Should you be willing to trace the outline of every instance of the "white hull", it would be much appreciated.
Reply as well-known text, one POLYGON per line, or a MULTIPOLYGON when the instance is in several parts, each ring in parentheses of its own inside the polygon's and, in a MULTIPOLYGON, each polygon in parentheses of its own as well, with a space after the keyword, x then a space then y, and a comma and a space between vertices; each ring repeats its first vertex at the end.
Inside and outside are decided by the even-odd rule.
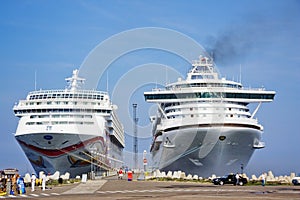
POLYGON ((168 171, 179 170, 189 174, 196 174, 203 177, 207 177, 213 174, 219 175, 223 175, 227 173, 235 173, 243 171, 250 159, 255 149, 264 148, 264 144, 261 140, 263 128, 254 117, 263 102, 272 102, 275 95, 275 91, 268 91, 263 88, 244 88, 241 83, 236 82, 220 78, 212 58, 200 56, 198 60, 194 61, 192 65, 192 69, 188 72, 186 80, 179 78, 177 82, 171 83, 162 89, 156 89, 144 93, 146 102, 157 103, 158 109, 156 116, 151 118, 153 125, 153 140, 151 151, 153 157, 154 165, 157 169, 168 171), (252 114, 247 105, 251 103, 259 103, 252 114))
POLYGON ((155 168, 165 171, 170 171, 179 170, 183 171, 187 174, 196 174, 203 177, 208 177, 214 174, 219 175, 223 175, 227 173, 234 172, 232 173, 240 172, 241 166, 245 167, 252 155, 255 149, 254 146, 261 138, 261 131, 253 128, 237 127, 224 127, 193 128, 183 128, 176 130, 163 133, 162 143, 161 143, 158 151, 152 151, 153 160, 155 168), (220 137, 225 139, 220 141, 220 137))
POLYGON ((47 126, 35 126, 29 127, 24 124, 29 121, 29 117, 24 117, 20 119, 15 137, 19 143, 33 167, 38 174, 41 171, 52 174, 58 171, 61 173, 69 172, 73 178, 74 177, 83 173, 87 173, 94 169, 98 168, 98 171, 104 170, 108 168, 118 168, 122 166, 122 149, 110 141, 110 137, 105 126, 106 120, 101 116, 93 116, 94 125, 57 125, 50 128, 47 126), (93 150, 100 155, 92 155, 93 150), (97 161, 101 161, 102 168, 96 167, 101 164, 97 161), (115 160, 111 160, 112 157, 115 160))
MULTIPOLYGON (((91 171, 91 158, 89 153, 90 149, 97 147, 97 149, 102 149, 104 155, 107 153, 107 148, 102 137, 96 137, 92 135, 66 134, 56 133, 36 133, 30 134, 16 136, 16 138, 36 172, 42 171, 52 174, 58 171, 62 174, 68 172, 74 177, 91 171), (51 141, 44 138, 48 138, 52 137, 56 140, 61 142, 55 142, 55 144, 49 143, 47 142, 51 141)), ((109 164, 108 160, 103 161, 109 164)))
POLYGON ((78 77, 78 70, 74 70, 72 77, 66 79, 69 84, 69 88, 62 90, 42 90, 30 92, 25 100, 20 100, 18 104, 14 106, 15 115, 20 118, 15 136, 20 145, 37 173, 43 171, 47 174, 52 174, 58 171, 63 174, 67 172, 73 177, 93 171, 96 172, 106 171, 121 167, 123 164, 122 152, 124 147, 124 130, 116 114, 117 106, 112 104, 107 93, 93 90, 79 90, 79 83, 83 83, 84 79, 78 77))

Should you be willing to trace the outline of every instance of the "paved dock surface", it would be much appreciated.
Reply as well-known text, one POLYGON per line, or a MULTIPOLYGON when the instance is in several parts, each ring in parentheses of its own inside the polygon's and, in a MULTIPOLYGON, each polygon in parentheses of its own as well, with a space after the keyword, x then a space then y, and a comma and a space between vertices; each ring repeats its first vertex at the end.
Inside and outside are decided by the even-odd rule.
POLYGON ((96 192, 97 190, 101 189, 101 188, 107 181, 108 180, 104 180, 100 179, 100 180, 87 181, 86 183, 79 184, 76 186, 62 193, 65 194, 70 194, 68 195, 77 194, 92 194, 96 192))
POLYGON ((44 191, 39 188, 32 193, 28 187, 25 195, 0 196, 0 199, 36 199, 55 200, 59 199, 66 200, 79 200, 86 199, 90 200, 101 199, 105 200, 118 199, 122 200, 141 199, 145 200, 152 199, 173 200, 208 199, 224 200, 237 199, 252 199, 256 200, 263 199, 277 200, 294 199, 300 199, 300 186, 294 186, 290 185, 282 186, 234 186, 232 185, 218 186, 208 183, 179 182, 175 181, 139 181, 135 179, 132 181, 127 181, 127 179, 119 180, 116 176, 104 179, 89 180, 85 183, 79 183, 57 186, 55 186, 44 191))

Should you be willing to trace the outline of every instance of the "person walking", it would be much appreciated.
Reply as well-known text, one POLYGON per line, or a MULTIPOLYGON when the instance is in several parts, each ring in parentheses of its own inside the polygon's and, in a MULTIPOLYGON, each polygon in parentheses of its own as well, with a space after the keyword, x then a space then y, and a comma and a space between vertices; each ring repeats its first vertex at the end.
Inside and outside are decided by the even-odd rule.
POLYGON ((263 173, 261 176, 261 180, 262 186, 265 186, 265 175, 263 173))
POLYGON ((235 176, 236 182, 236 183, 234 184, 239 185, 239 179, 240 177, 238 173, 237 172, 235 176))
POLYGON ((46 187, 46 177, 45 173, 43 173, 42 178, 42 190, 45 191, 46 187))
POLYGON ((31 180, 31 191, 34 192, 35 191, 35 187, 36 177, 34 173, 32 173, 31 180))
POLYGON ((9 195, 13 194, 12 191, 12 183, 9 177, 7 180, 6 187, 6 191, 7 195, 9 195))
POLYGON ((118 179, 122 179, 123 177, 123 172, 121 167, 118 172, 118 179))
POLYGON ((19 194, 25 194, 26 193, 24 180, 20 175, 17 180, 17 184, 19 189, 19 194))
POLYGON ((17 180, 18 176, 16 173, 12 178, 12 186, 11 193, 9 194, 15 195, 13 194, 18 194, 18 189, 17 180))

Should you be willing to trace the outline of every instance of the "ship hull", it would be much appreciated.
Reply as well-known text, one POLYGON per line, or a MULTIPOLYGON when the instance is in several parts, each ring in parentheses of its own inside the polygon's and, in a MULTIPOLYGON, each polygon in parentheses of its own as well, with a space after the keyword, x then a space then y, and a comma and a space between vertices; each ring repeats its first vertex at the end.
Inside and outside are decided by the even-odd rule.
MULTIPOLYGON (((101 165, 111 167, 111 162, 103 155, 107 155, 108 151, 108 147, 107 144, 114 145, 106 140, 110 137, 104 138, 101 136, 89 135, 58 133, 48 133, 38 133, 19 135, 15 136, 18 142, 22 148, 28 159, 37 173, 41 171, 45 172, 47 174, 52 174, 58 171, 62 174, 67 172, 70 173, 71 177, 81 176, 82 174, 97 170, 99 171, 106 170, 103 168, 96 167, 100 165, 99 161, 101 160, 101 165), (93 150, 100 154, 90 154, 93 150)), ((121 159, 123 155, 119 155, 121 159)))
POLYGON ((164 132, 162 136, 162 142, 158 150, 153 150, 152 152, 154 167, 163 171, 183 171, 187 174, 196 174, 202 177, 208 177, 213 174, 218 175, 223 175, 227 173, 234 173, 241 172, 246 166, 255 150, 254 144, 260 141, 262 133, 260 130, 254 128, 240 127, 228 127, 223 126, 219 127, 195 128, 182 128, 175 130, 164 132))
POLYGON ((21 100, 13 108, 15 116, 19 117, 19 121, 15 137, 32 165, 37 174, 42 171, 48 174, 52 174, 58 171, 62 174, 68 172, 72 177, 93 171, 95 172, 112 170, 123 165, 123 160, 122 156, 125 145, 124 133, 124 129, 116 114, 117 106, 113 105, 107 92, 92 90, 88 90, 80 89, 85 79, 78 76, 80 71, 76 69, 73 72, 72 77, 64 79, 68 82, 68 87, 64 89, 46 90, 39 90, 29 92, 26 98, 21 100))

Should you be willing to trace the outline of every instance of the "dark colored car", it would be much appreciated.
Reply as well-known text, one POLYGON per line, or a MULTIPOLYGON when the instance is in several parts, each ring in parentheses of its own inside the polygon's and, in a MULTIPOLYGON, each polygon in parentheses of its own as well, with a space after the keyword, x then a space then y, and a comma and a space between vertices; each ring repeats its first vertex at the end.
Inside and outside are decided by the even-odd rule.
POLYGON ((243 185, 248 183, 247 179, 240 176, 239 177, 238 181, 237 183, 236 174, 230 174, 228 175, 227 175, 221 177, 215 178, 211 181, 216 185, 232 184, 235 185, 238 183, 238 185, 243 185))
POLYGON ((299 177, 295 177, 292 179, 292 183, 295 185, 300 185, 300 175, 299 177))

